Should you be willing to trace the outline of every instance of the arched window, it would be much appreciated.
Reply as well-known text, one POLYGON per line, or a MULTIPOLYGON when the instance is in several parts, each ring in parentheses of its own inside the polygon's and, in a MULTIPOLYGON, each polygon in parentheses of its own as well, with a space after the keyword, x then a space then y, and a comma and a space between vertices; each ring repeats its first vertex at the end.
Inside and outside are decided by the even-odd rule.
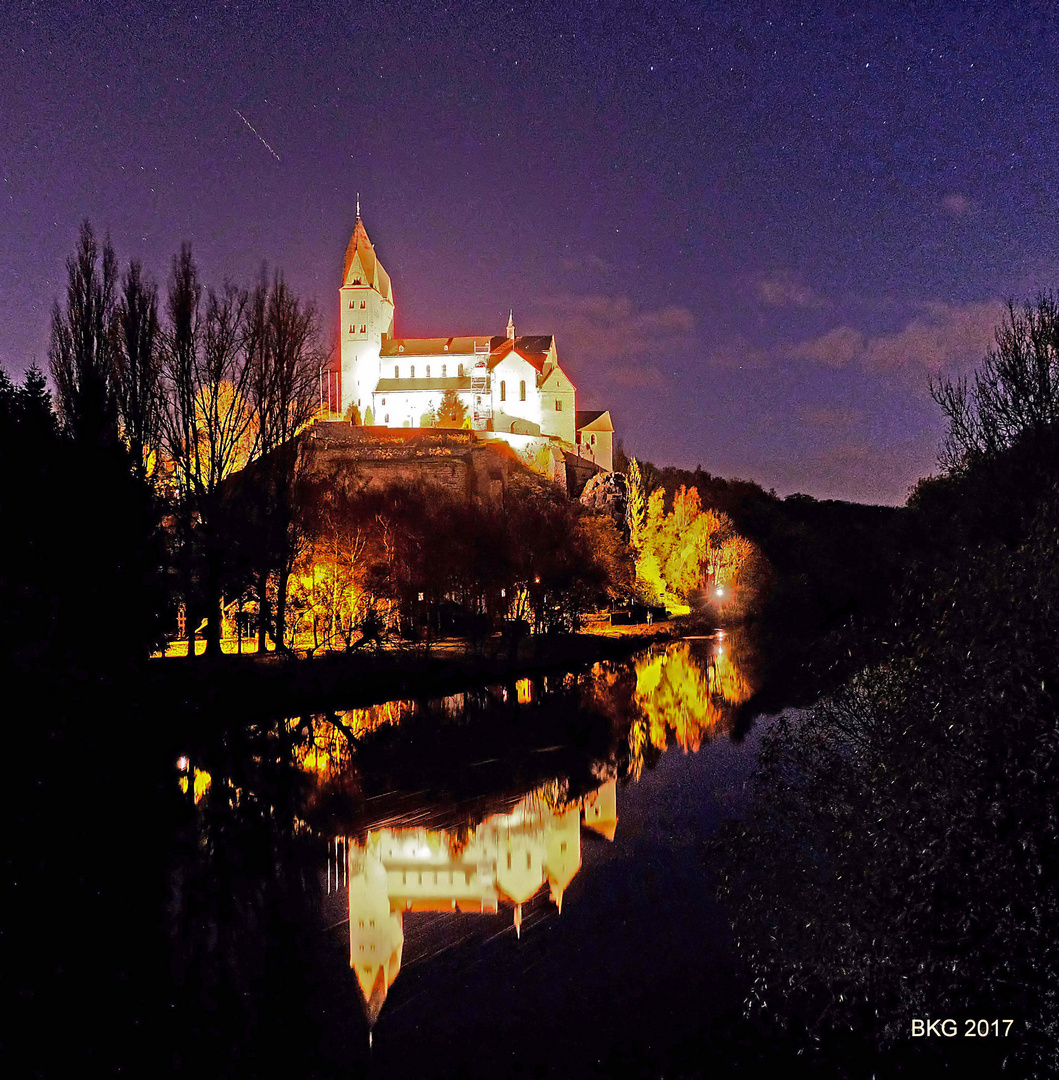
POLYGON ((431 372, 431 371, 429 363, 426 367, 426 378, 430 378, 431 372))
POLYGON ((500 401, 502 402, 506 401, 506 382, 501 380, 500 387, 500 401))
POLYGON ((520 383, 520 400, 525 402, 526 398, 526 383, 523 379, 520 383))
POLYGON ((458 377, 464 377, 464 364, 460 363, 458 366, 458 377))
POLYGON ((410 369, 410 378, 415 378, 415 366, 411 364, 410 369))

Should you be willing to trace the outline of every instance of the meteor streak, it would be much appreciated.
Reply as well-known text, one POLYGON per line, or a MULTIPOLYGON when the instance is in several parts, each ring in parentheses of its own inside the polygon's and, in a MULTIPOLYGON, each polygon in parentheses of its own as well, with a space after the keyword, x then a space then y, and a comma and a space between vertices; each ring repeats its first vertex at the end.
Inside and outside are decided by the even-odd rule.
POLYGON ((270 145, 256 130, 253 126, 239 110, 235 109, 236 113, 244 123, 272 155, 279 161, 281 160, 279 156, 270 145))

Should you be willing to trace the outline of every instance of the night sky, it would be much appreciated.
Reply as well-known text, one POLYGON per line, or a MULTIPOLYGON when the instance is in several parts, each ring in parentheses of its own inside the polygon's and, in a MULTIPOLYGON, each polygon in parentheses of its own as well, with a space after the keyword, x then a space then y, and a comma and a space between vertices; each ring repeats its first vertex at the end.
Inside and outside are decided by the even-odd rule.
POLYGON ((46 358, 51 306, 65 288, 65 264, 83 218, 111 238, 122 262, 137 256, 163 285, 179 243, 190 240, 204 278, 252 283, 266 262, 321 308, 329 341, 334 338, 342 261, 360 193, 363 220, 394 287, 398 335, 502 333, 511 307, 519 333, 553 333, 582 408, 609 408, 628 452, 654 461, 755 480, 780 492, 901 504, 915 479, 932 471, 944 424, 927 391, 930 375, 968 373, 988 349, 1004 302, 1059 286, 1059 14, 1052 4, 523 3, 233 4, 30 4, 14 2, 0 10, 0 361, 15 375, 46 358))

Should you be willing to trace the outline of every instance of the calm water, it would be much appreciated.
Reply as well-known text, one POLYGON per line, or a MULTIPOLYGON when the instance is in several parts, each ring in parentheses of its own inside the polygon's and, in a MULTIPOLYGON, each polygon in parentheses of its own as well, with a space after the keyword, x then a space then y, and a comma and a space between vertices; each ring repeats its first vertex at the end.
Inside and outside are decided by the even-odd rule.
MULTIPOLYGON (((740 811, 764 719, 748 726, 754 688, 753 663, 738 641, 717 636, 662 645, 622 662, 418 704, 407 702, 286 721, 300 781, 289 851, 314 852, 316 879, 306 893, 317 906, 314 943, 282 952, 281 977, 309 988, 281 1013, 303 1001, 307 1073, 394 1076, 539 1076, 725 1074, 733 1067, 733 1020, 743 992, 702 846, 724 817, 740 811), (738 742, 730 733, 751 728, 738 742)), ((196 784, 206 822, 222 786, 201 770, 196 784)), ((250 900, 243 917, 268 922, 250 900)), ((261 976, 267 986, 277 971, 264 967, 261 976)), ((245 996, 266 992, 254 982, 245 996)))

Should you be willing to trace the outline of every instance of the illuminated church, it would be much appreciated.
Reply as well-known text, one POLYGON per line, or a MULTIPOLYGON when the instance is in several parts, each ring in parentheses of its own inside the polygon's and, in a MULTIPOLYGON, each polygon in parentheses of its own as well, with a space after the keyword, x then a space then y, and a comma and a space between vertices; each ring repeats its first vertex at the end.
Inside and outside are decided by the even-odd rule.
POLYGON ((322 388, 329 413, 370 427, 403 428, 436 427, 440 409, 456 407, 464 425, 485 439, 502 439, 529 462, 543 454, 573 454, 609 471, 612 467, 613 428, 608 411, 576 412, 576 388, 559 363, 553 335, 517 335, 512 316, 504 333, 409 339, 395 336, 395 304, 390 278, 377 257, 357 208, 356 223, 345 256, 340 298, 340 347, 328 370, 326 388, 322 388))

